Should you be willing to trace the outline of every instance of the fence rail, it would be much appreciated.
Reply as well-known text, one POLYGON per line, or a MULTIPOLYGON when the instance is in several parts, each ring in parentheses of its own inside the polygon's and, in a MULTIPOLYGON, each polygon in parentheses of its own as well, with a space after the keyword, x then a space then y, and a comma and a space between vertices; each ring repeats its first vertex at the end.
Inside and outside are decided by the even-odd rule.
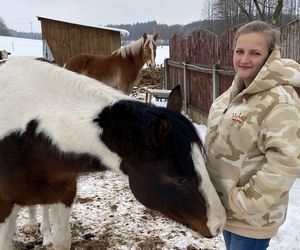
POLYGON ((220 94, 220 79, 219 75, 235 76, 235 72, 232 70, 227 70, 217 69, 217 65, 213 65, 213 67, 211 68, 203 67, 195 65, 177 61, 171 60, 167 58, 164 63, 165 69, 165 82, 168 84, 163 87, 167 89, 171 88, 172 87, 168 85, 170 77, 170 67, 174 67, 183 70, 183 75, 182 84, 184 92, 184 109, 187 114, 188 110, 188 105, 189 95, 188 97, 189 90, 188 77, 189 71, 201 72, 202 73, 211 74, 212 76, 212 85, 213 89, 212 92, 213 96, 213 100, 217 98, 220 94))

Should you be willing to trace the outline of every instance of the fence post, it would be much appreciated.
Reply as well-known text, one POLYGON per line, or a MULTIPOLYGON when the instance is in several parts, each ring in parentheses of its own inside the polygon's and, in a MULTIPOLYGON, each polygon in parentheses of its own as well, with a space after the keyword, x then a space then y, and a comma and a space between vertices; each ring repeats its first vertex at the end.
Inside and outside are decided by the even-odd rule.
POLYGON ((187 66, 185 62, 183 62, 183 67, 184 65, 183 72, 183 79, 184 95, 184 110, 187 115, 188 98, 188 94, 187 91, 188 93, 187 82, 187 70, 186 66, 187 66))
POLYGON ((165 75, 164 77, 164 81, 163 88, 165 89, 169 89, 170 85, 170 73, 169 58, 166 58, 164 61, 164 72, 165 70, 164 74, 165 75))
POLYGON ((213 80, 212 78, 213 82, 213 100, 215 100, 219 95, 220 87, 219 76, 217 72, 217 66, 215 63, 213 66, 213 80))

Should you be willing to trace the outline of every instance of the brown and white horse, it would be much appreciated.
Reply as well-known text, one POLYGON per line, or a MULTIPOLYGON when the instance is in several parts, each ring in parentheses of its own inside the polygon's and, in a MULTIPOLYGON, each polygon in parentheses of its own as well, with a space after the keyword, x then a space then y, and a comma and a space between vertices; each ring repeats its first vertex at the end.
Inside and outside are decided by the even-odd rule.
POLYGON ((0 50, 0 63, 2 60, 6 60, 7 59, 10 54, 11 56, 11 53, 5 50, 0 50))
POLYGON ((25 57, 8 59, 0 68, 0 202, 0 250, 12 250, 12 241, 17 215, 21 206, 30 206, 38 204, 51 204, 50 214, 53 224, 53 244, 56 250, 68 250, 71 246, 69 219, 76 191, 76 178, 81 173, 110 170, 116 171, 128 176, 130 187, 135 197, 148 208, 154 209, 191 228, 206 237, 217 236, 225 222, 225 211, 206 171, 204 148, 200 139, 192 123, 178 112, 140 102, 91 78, 71 72, 60 67, 25 57))
POLYGON ((132 90, 134 85, 138 83, 141 77, 141 70, 145 63, 150 67, 155 67, 156 47, 157 47, 156 42, 158 34, 152 35, 147 35, 145 32, 142 37, 136 41, 119 49, 108 55, 78 54, 71 58, 65 63, 64 67, 69 70, 94 78, 112 87, 120 90, 126 94, 129 94, 132 90))

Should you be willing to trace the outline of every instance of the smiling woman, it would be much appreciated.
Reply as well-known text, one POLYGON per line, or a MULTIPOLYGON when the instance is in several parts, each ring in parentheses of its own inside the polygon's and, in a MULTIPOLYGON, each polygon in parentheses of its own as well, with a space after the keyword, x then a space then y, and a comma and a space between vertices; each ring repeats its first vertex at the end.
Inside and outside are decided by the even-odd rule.
POLYGON ((236 46, 233 57, 233 62, 234 68, 236 72, 243 80, 246 88, 247 88, 254 79, 262 67, 268 57, 270 52, 267 34, 263 33, 249 33, 240 35, 236 42, 236 46))
POLYGON ((276 32, 266 23, 259 21, 254 21, 243 26, 237 31, 235 48, 233 57, 234 67, 237 73, 230 88, 213 102, 208 119, 208 128, 205 142, 205 146, 210 164, 208 169, 213 182, 220 195, 227 212, 227 221, 223 232, 227 250, 249 249, 262 250, 267 248, 271 237, 275 236, 279 228, 285 222, 288 203, 289 192, 296 179, 300 174, 300 100, 294 88, 300 85, 300 66, 297 62, 287 59, 281 59, 279 50, 276 45, 276 32))

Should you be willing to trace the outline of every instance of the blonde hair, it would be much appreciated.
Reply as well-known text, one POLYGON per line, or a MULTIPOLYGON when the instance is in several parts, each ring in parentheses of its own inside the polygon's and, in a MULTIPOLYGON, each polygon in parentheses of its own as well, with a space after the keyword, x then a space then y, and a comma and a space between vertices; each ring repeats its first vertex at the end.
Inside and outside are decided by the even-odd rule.
POLYGON ((240 27, 237 31, 234 37, 234 44, 236 44, 236 42, 239 36, 243 34, 254 33, 262 33, 266 34, 269 41, 269 51, 272 51, 277 45, 277 41, 278 31, 274 29, 268 24, 265 22, 256 20, 248 23, 240 27))

